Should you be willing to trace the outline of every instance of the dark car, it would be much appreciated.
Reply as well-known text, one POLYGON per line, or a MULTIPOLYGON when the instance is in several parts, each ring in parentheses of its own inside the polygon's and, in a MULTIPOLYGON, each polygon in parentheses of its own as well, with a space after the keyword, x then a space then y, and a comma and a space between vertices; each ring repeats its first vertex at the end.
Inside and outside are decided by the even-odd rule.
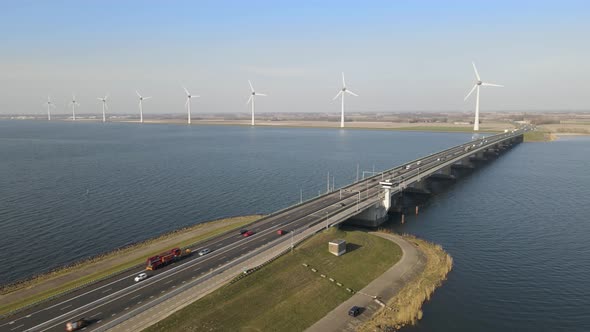
POLYGON ((240 232, 241 236, 242 235, 247 232, 249 231, 246 229, 241 229, 240 232))
POLYGON ((361 308, 357 306, 354 306, 350 308, 348 312, 349 316, 355 317, 359 315, 361 312, 361 308))
POLYGON ((82 318, 82 319, 76 321, 70 322, 67 323, 65 329, 67 331, 74 331, 79 330, 86 327, 90 324, 90 321, 86 319, 82 318))

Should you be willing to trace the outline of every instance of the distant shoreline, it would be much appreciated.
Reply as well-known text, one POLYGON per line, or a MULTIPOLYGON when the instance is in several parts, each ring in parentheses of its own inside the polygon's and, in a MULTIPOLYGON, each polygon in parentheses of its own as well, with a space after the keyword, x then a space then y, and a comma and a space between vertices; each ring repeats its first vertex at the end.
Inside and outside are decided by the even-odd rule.
MULTIPOLYGON (((401 131, 430 132, 467 133, 474 133, 471 124, 436 123, 430 122, 409 123, 405 122, 373 121, 353 121, 345 122, 345 128, 340 128, 339 122, 316 120, 302 121, 284 120, 278 121, 260 120, 256 122, 255 127, 294 128, 340 129, 352 130, 378 130, 401 131)), ((251 127, 250 120, 197 120, 193 119, 190 126, 238 126, 251 127)), ((513 124, 501 122, 491 122, 487 123, 483 123, 479 133, 497 133, 502 132, 506 129, 511 129, 515 128, 513 124)), ((158 119, 154 120, 144 120, 144 125, 163 124, 169 124, 189 126, 185 120, 173 119, 158 119)), ((140 124, 138 120, 122 119, 107 121, 107 123, 117 123, 140 124)), ((101 119, 80 119, 75 121, 87 123, 90 122, 101 122, 101 119)), ((46 121, 41 119, 15 119, 12 121, 46 121)), ((66 119, 55 119, 54 122, 74 122, 74 121, 66 119)))

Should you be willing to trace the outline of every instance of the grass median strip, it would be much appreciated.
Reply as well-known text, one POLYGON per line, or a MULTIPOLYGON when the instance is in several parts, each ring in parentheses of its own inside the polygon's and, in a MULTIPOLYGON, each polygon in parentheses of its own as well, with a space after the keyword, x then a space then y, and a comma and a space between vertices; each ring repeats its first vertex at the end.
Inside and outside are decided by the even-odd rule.
POLYGON ((12 285, 13 289, 5 287, 0 299, 3 304, 0 307, 0 316, 18 309, 44 300, 92 282, 123 271, 145 262, 146 257, 158 254, 162 251, 174 247, 185 247, 208 239, 225 232, 245 226, 261 218, 259 215, 223 219, 197 225, 169 233, 120 250, 115 251, 79 264, 43 275, 17 285, 12 285), (40 283, 56 284, 51 287, 42 287, 36 292, 27 296, 21 294, 40 285, 40 283), (120 257, 124 259, 116 259, 116 263, 109 264, 105 262, 120 257), (83 273, 92 269, 97 272, 83 273), (190 232, 195 232, 195 236, 189 236, 190 232))
POLYGON ((401 249, 395 243, 361 231, 344 231, 333 228, 328 231, 318 234, 306 241, 293 252, 287 254, 236 282, 225 286, 208 295, 151 327, 146 331, 216 331, 251 330, 300 331, 310 326, 352 295, 346 289, 320 277, 320 273, 311 273, 310 268, 303 265, 316 266, 324 273, 350 288, 361 289, 397 262, 402 257, 401 249), (328 240, 343 239, 347 241, 347 253, 338 258, 328 252, 328 240))

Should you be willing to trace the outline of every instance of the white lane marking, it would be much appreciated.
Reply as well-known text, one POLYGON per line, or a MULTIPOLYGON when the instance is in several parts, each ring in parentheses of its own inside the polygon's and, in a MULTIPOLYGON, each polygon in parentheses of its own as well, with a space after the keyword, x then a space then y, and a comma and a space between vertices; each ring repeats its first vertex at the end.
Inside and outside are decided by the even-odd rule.
POLYGON ((141 296, 141 294, 139 294, 131 298, 132 301, 134 299, 141 296))
POLYGON ((128 307, 127 307, 123 310, 128 310, 130 308, 128 307))
MULTIPOLYGON (((96 291, 108 286, 112 285, 128 278, 134 277, 133 276, 137 273, 134 273, 134 274, 126 276, 111 282, 107 284, 89 291, 81 294, 72 298, 66 300, 48 307, 32 313, 30 314, 32 315, 51 309, 55 307, 58 307, 68 302, 96 291)), ((8 325, 13 324, 17 321, 25 318, 26 317, 22 317, 18 319, 17 319, 11 323, 8 325)), ((4 325, 0 325, 0 327, 1 327, 7 324, 2 324, 4 325)))
MULTIPOLYGON (((195 263, 191 265, 187 263, 188 266, 182 265, 177 266, 156 276, 160 278, 151 278, 147 280, 151 283, 143 283, 142 286, 137 287, 135 283, 131 285, 106 296, 107 301, 96 305, 98 306, 102 306, 117 300, 125 296, 129 295, 129 293, 138 291, 156 283, 161 279, 168 278, 173 276, 207 260, 211 260, 226 251, 232 250, 246 245, 256 239, 250 238, 246 241, 241 241, 225 248, 225 250, 215 254, 209 255, 205 258, 201 260, 196 260, 188 261, 195 263), (121 293, 129 290, 130 288, 134 288, 127 294, 120 295, 121 293), (121 296, 112 299, 108 299, 117 295, 121 296)), ((79 308, 59 316, 55 317, 32 328, 31 329, 33 330, 45 325, 61 320, 68 315, 70 315, 77 311, 88 308, 90 306, 105 300, 102 298, 86 304, 79 308)), ((46 331, 65 322, 65 320, 45 328, 40 331, 46 331)), ((264 235, 272 233, 276 231, 276 227, 271 228, 262 232, 264 235)), ((299 218, 288 223, 282 226, 286 226, 300 221, 304 218, 299 218)), ((79 316, 89 311, 86 311, 75 314, 79 316)), ((205 274, 204 270, 201 274, 205 274)), ((320 211, 325 209, 323 207, 320 211)), ((165 291, 160 292, 164 293, 165 291)))
POLYGON ((168 284, 174 281, 173 279, 172 279, 168 281, 163 284, 168 284))
POLYGON ((11 329, 11 331, 13 331, 20 328, 24 326, 24 324, 22 324, 18 326, 11 329))
POLYGON ((192 270, 195 272, 201 269, 199 268, 192 270))
POLYGON ((222 243, 218 243, 220 244, 215 245, 215 247, 220 247, 224 244, 222 243))
POLYGON ((64 307, 59 310, 64 310, 72 306, 73 305, 68 305, 64 307))
POLYGON ((223 255, 225 256, 221 256, 220 259, 221 260, 225 259, 227 256, 223 255))
POLYGON ((110 289, 107 289, 101 292, 101 293, 105 293, 111 290, 112 290, 112 288, 108 288, 110 289))
POLYGON ((11 325, 15 323, 15 321, 12 321, 7 324, 10 325, 11 325))
POLYGON ((95 323, 97 324, 101 323, 102 320, 99 320, 95 323))
POLYGON ((110 316, 113 317, 117 314, 115 313, 114 313, 110 316))
POLYGON ((29 318, 32 316, 32 315, 33 314, 30 314, 24 317, 29 318))
POLYGON ((102 314, 102 312, 98 312, 98 313, 91 315, 94 316, 100 316, 98 315, 102 314))

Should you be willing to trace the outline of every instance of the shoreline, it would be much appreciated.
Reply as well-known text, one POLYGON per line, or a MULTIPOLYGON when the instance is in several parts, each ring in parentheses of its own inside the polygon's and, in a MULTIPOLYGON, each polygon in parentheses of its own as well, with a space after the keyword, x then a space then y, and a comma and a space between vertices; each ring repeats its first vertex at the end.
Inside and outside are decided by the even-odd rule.
POLYGON ((110 251, 67 265, 59 267, 53 270, 0 286, 0 316, 8 314, 42 301, 68 293, 85 285, 96 282, 120 273, 144 263, 146 257, 172 247, 186 247, 205 240, 218 234, 242 227, 254 222, 262 217, 262 215, 249 215, 211 220, 167 232, 159 236, 126 246, 115 248, 110 251))
MULTIPOLYGON (((473 133, 472 126, 458 125, 443 123, 429 123, 381 122, 357 121, 345 122, 345 128, 339 128, 339 122, 329 121, 279 121, 259 120, 254 127, 279 128, 305 128, 320 129, 373 130, 405 131, 424 132, 467 133, 473 133)), ((251 127, 250 120, 197 120, 193 119, 191 124, 189 125, 181 120, 163 120, 144 120, 144 125, 166 124, 171 125, 196 126, 228 126, 251 127)), ((504 131, 504 129, 514 129, 515 125, 508 123, 493 122, 488 124, 489 127, 483 126, 478 133, 499 133, 504 131)), ((135 120, 117 120, 106 122, 109 123, 142 124, 135 120)), ((100 123, 102 120, 94 119, 80 119, 79 122, 88 123, 100 123)), ((32 121, 47 122, 46 120, 36 119, 29 119, 27 120, 11 120, 14 121, 32 121)), ((75 121, 64 119, 55 119, 56 122, 73 122, 75 121)))
MULTIPOLYGON (((411 280, 404 284, 402 288, 394 295, 388 299, 385 305, 369 319, 359 326, 357 330, 363 332, 388 331, 397 331, 407 326, 413 326, 423 317, 422 306, 429 300, 436 289, 440 287, 447 278, 448 273, 452 270, 453 264, 453 259, 440 245, 432 243, 409 234, 399 235, 401 238, 415 246, 425 259, 424 267, 420 274, 411 280)), ((384 231, 384 236, 391 232, 384 231)))

